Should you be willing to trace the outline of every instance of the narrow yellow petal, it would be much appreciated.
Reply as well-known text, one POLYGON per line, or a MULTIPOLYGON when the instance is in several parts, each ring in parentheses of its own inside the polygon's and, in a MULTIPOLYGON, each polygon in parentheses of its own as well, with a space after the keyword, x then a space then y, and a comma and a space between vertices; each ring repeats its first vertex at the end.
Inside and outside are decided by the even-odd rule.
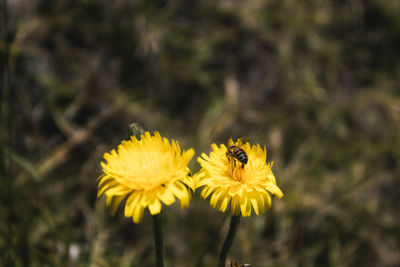
POLYGON ((279 188, 279 187, 274 184, 270 183, 268 183, 267 188, 267 190, 273 194, 278 198, 279 198, 279 199, 283 197, 283 193, 282 192, 279 188))
POLYGON ((206 187, 202 190, 201 195, 201 196, 204 200, 205 199, 214 191, 214 188, 212 187, 206 187))
POLYGON ((240 199, 237 195, 233 197, 232 196, 231 203, 231 211, 232 215, 236 216, 240 215, 240 199))
POLYGON ((125 195, 131 192, 131 190, 130 189, 119 184, 117 184, 117 185, 111 188, 110 188, 104 193, 108 196, 110 196, 125 195))
POLYGON ((133 216, 134 209, 137 204, 138 206, 138 203, 141 197, 142 193, 141 191, 135 191, 129 196, 126 202, 125 207, 124 213, 125 217, 128 217, 133 216))
POLYGON ((240 198, 242 198, 244 194, 244 191, 242 187, 240 187, 237 189, 237 193, 240 198))
POLYGON ((265 200, 266 204, 265 206, 267 210, 271 207, 271 196, 270 198, 269 194, 266 194, 265 200))
POLYGON ((187 194, 187 189, 183 184, 179 182, 175 182, 175 183, 170 185, 169 188, 178 199, 180 199, 186 196, 187 194))
POLYGON ((264 198, 262 194, 258 194, 256 195, 256 199, 258 206, 259 214, 263 214, 265 211, 265 202, 264 198))
POLYGON ((108 189, 118 184, 116 181, 112 180, 108 181, 106 182, 108 183, 104 183, 98 188, 97 197, 99 197, 108 189))
MULTIPOLYGON (((194 178, 189 176, 186 176, 182 178, 181 181, 183 183, 186 185, 194 192, 197 186, 197 182, 194 178)), ((188 168, 186 171, 186 174, 189 174, 190 172, 190 171, 188 168)))
POLYGON ((223 191, 221 190, 216 190, 212 195, 210 201, 210 205, 215 208, 216 207, 220 197, 223 191))
POLYGON ((154 198, 152 202, 150 203, 148 207, 150 212, 152 215, 159 214, 161 211, 161 203, 158 198, 154 198))
POLYGON ((111 177, 107 174, 103 174, 96 180, 100 182, 98 184, 98 188, 99 188, 105 184, 111 182, 113 180, 112 177, 111 177))
MULTIPOLYGON (((141 139, 151 139, 151 137, 150 133, 146 131, 144 134, 144 137, 146 137, 141 139)), ((154 135, 156 138, 160 138, 160 136, 159 132, 155 131, 154 134, 154 135)))
POLYGON ((188 192, 185 194, 187 195, 181 198, 180 199, 180 205, 181 209, 183 209, 189 206, 190 196, 189 192, 188 192))
POLYGON ((248 196, 243 196, 240 200, 240 207, 241 213, 243 217, 246 217, 251 215, 251 203, 247 197, 248 196))
POLYGON ((260 213, 259 206, 259 204, 256 198, 252 198, 251 201, 251 203, 256 214, 257 215, 261 214, 260 213))
POLYGON ((215 151, 219 151, 219 148, 214 142, 211 146, 212 150, 215 151))
POLYGON ((101 184, 102 183, 107 180, 107 175, 103 173, 103 174, 99 176, 96 180, 96 181, 100 181, 99 182, 98 188, 101 184))
POLYGON ((106 194, 106 207, 108 208, 110 205, 112 201, 113 196, 107 196, 106 194))
POLYGON ((124 194, 123 196, 119 196, 113 197, 112 201, 111 202, 110 209, 111 215, 113 215, 114 216, 119 205, 126 196, 124 194))
POLYGON ((209 186, 209 183, 214 179, 210 178, 204 178, 202 179, 198 182, 196 186, 197 188, 200 187, 201 187, 208 184, 209 186))
POLYGON ((136 205, 134 209, 133 215, 132 218, 134 223, 138 223, 142 220, 144 209, 141 205, 136 205))
POLYGON ((231 198, 226 192, 225 192, 223 196, 221 196, 217 204, 218 209, 222 212, 225 212, 229 203, 229 202, 231 198))
POLYGON ((203 164, 207 164, 208 161, 211 160, 207 155, 203 153, 203 154, 200 155, 202 156, 197 158, 197 162, 203 167, 204 167, 203 164))
POLYGON ((182 156, 181 156, 184 162, 185 161, 189 162, 191 160, 195 153, 194 149, 190 149, 188 150, 183 152, 182 156))
POLYGON ((157 196, 164 204, 169 205, 173 204, 175 201, 175 197, 173 193, 167 188, 166 188, 163 187, 158 190, 157 191, 157 196))

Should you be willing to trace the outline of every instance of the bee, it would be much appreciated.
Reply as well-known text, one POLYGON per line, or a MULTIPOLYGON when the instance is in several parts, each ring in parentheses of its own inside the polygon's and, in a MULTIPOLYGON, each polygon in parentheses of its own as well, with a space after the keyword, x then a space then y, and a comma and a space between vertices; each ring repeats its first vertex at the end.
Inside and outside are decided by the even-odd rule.
POLYGON ((251 139, 247 137, 243 137, 238 139, 238 143, 236 146, 231 137, 228 141, 228 147, 226 155, 227 155, 228 159, 228 160, 235 159, 242 163, 242 168, 248 161, 248 157, 246 153, 241 147, 244 144, 249 140, 251 139))

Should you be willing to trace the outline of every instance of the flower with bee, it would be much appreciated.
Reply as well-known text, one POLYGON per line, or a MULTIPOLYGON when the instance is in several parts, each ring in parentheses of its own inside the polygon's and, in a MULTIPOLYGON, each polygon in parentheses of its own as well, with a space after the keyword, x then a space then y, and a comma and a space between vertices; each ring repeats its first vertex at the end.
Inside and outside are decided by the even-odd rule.
POLYGON ((227 152, 226 154, 228 158, 228 160, 232 160, 234 161, 236 160, 238 161, 242 164, 242 168, 248 162, 248 158, 246 152, 241 148, 243 144, 247 142, 250 139, 247 137, 243 137, 238 139, 237 146, 233 141, 231 137, 228 141, 227 152))
POLYGON ((261 148, 260 145, 250 145, 247 138, 238 138, 235 143, 232 139, 228 139, 228 145, 222 144, 218 146, 215 144, 210 145, 212 150, 209 155, 203 153, 197 160, 200 164, 202 168, 195 176, 197 187, 204 187, 200 195, 205 199, 211 195, 210 201, 210 205, 222 212, 225 212, 229 204, 232 216, 250 217, 253 209, 256 215, 260 215, 270 208, 271 204, 271 193, 280 199, 284 195, 277 185, 275 177, 272 171, 273 162, 267 164, 266 159, 267 155, 266 148, 261 148))

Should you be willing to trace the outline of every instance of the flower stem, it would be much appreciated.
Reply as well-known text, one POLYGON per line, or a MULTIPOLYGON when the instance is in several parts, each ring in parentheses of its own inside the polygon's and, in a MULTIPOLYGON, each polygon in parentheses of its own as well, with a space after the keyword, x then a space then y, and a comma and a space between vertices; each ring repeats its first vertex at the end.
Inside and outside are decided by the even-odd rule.
POLYGON ((153 218, 154 238, 155 243, 156 261, 156 266, 158 267, 162 267, 164 266, 163 259, 163 247, 162 234, 161 221, 160 214, 157 214, 152 216, 153 218))
POLYGON ((240 221, 240 216, 232 216, 231 218, 229 230, 224 242, 219 258, 218 267, 225 267, 225 263, 226 261, 227 255, 232 245, 234 237, 235 236, 237 227, 240 221))

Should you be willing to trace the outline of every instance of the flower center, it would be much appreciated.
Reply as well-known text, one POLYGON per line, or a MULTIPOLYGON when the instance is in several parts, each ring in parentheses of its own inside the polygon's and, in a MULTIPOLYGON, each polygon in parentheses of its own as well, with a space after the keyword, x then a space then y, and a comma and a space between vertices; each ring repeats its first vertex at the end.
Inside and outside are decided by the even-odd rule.
POLYGON ((245 165, 241 163, 235 159, 229 161, 228 171, 231 177, 236 181, 241 182, 245 182, 245 165))

